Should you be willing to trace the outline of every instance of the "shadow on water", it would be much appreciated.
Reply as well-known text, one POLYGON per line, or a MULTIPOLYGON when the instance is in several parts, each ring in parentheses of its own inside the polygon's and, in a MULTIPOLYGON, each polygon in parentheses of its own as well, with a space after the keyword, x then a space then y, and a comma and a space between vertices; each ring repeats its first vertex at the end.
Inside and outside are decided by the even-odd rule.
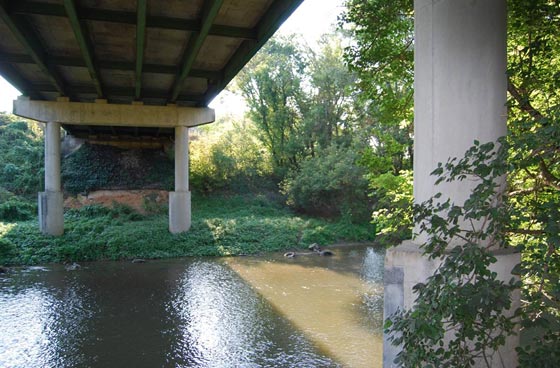
POLYGON ((177 334, 181 338, 176 341, 171 358, 179 363, 186 362, 188 366, 216 367, 221 366, 286 367, 322 367, 337 366, 333 361, 319 353, 288 321, 276 314, 270 306, 247 285, 243 283, 233 271, 223 264, 212 262, 197 262, 186 271, 170 305, 170 314, 176 318, 177 334))
POLYGON ((269 305, 224 264, 213 260, 191 262, 192 261, 161 261, 140 265, 124 263, 101 263, 85 265, 78 271, 69 272, 58 266, 22 270, 0 280, 0 318, 2 325, 0 336, 0 367, 110 367, 114 366, 155 367, 212 367, 263 366, 294 367, 337 366, 334 362, 314 347, 287 321, 275 313, 269 305))
MULTIPOLYGON (((312 265, 313 261, 301 260, 305 265, 291 264, 278 256, 217 259, 188 259, 155 261, 142 264, 123 262, 104 262, 85 264, 77 271, 66 271, 63 266, 34 267, 16 270, 7 275, 0 275, 0 367, 13 367, 315 367, 360 366, 347 364, 349 351, 373 360, 367 366, 376 367, 382 315, 382 297, 377 287, 382 277, 379 273, 379 253, 364 247, 355 251, 345 250, 338 264, 335 258, 314 260, 333 264, 312 265), (285 267, 289 273, 312 281, 308 290, 322 291, 316 294, 305 292, 297 296, 295 305, 300 311, 291 311, 269 295, 244 270, 270 270, 259 275, 269 278, 278 278, 276 266, 285 267), (308 315, 306 311, 312 311, 317 323, 336 326, 340 321, 349 325, 339 329, 338 348, 318 338, 313 326, 294 318, 294 314, 308 315), (339 301, 335 309, 328 310, 329 304, 320 299, 339 301), (294 267, 301 271, 293 273, 294 267)), ((306 291, 294 284, 284 286, 306 291)), ((289 292, 279 286, 275 292, 289 292)))
POLYGON ((382 352, 383 288, 383 268, 384 250, 375 247, 362 245, 351 247, 340 247, 335 249, 333 257, 323 257, 312 255, 286 258, 281 255, 270 256, 265 259, 250 257, 228 259, 228 264, 244 279, 250 284, 282 315, 289 320, 312 341, 345 366, 354 367, 380 367, 382 352))

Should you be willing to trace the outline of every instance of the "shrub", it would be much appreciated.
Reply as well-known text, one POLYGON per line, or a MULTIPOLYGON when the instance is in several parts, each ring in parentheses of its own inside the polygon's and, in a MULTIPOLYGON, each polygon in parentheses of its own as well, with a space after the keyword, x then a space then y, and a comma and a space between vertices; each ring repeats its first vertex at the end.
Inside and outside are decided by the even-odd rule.
POLYGON ((33 218, 37 212, 37 207, 36 202, 32 202, 26 199, 19 197, 8 191, 0 187, 0 221, 12 222, 26 220, 33 218))
POLYGON ((368 221, 370 214, 369 202, 367 196, 367 182, 364 176, 366 171, 357 164, 358 156, 354 149, 333 145, 320 151, 314 156, 303 161, 298 171, 292 170, 281 184, 282 191, 288 198, 288 204, 300 211, 311 214, 327 217, 335 217, 344 216, 355 222, 368 221))
POLYGON ((369 176, 370 188, 374 190, 371 196, 375 199, 374 210, 372 215, 381 236, 379 239, 382 243, 393 244, 410 238, 412 234, 413 218, 412 210, 413 196, 413 178, 412 171, 402 171, 399 175, 395 175, 390 172, 375 176, 369 176))
POLYGON ((10 115, 0 114, 0 162, 0 187, 18 195, 27 195, 34 194, 41 190, 43 183, 43 157, 44 153, 42 132, 38 124, 23 121, 19 121, 17 117, 10 115))
POLYGON ((197 129, 198 133, 190 146, 190 179, 193 189, 206 193, 218 190, 230 190, 241 193, 270 186, 271 167, 269 155, 259 142, 250 134, 252 127, 248 122, 226 122, 222 121, 210 126, 197 129))

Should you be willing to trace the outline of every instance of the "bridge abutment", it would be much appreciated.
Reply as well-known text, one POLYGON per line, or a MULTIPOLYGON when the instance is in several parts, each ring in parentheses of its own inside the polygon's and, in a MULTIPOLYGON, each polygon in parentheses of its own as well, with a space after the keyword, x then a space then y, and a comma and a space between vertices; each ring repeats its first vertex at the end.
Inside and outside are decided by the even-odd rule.
MULTIPOLYGON (((430 175, 439 162, 445 163, 450 157, 462 157, 467 149, 473 145, 475 140, 482 142, 496 141, 498 137, 506 135, 506 93, 507 89, 506 68, 506 0, 482 0, 468 1, 446 0, 415 0, 415 106, 414 195, 416 203, 421 203, 440 191, 443 199, 450 198, 452 202, 462 206, 477 182, 466 180, 434 185, 436 177, 430 175)), ((409 309, 414 306, 415 296, 412 291, 413 286, 426 280, 439 267, 439 262, 428 260, 418 246, 427 240, 427 234, 421 234, 414 239, 387 251, 385 262, 385 297, 384 314, 385 320, 398 309, 409 309)), ((501 351, 491 357, 492 367, 505 366, 509 367, 518 366, 515 348, 518 344, 518 337, 511 337, 501 351)), ((502 280, 510 280, 513 267, 519 262, 519 254, 502 254, 495 257, 499 260, 492 266, 502 280)), ((388 336, 384 336, 384 367, 396 367, 393 362, 400 349, 387 341, 388 336)), ((518 294, 514 303, 514 310, 519 302, 518 294)))

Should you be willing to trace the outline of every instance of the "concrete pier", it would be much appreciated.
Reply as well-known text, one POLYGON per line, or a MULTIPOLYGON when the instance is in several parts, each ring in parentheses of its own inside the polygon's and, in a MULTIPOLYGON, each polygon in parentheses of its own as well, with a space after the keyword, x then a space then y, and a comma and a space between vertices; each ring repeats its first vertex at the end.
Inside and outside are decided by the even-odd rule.
MULTIPOLYGON (((467 149, 477 140, 481 142, 493 141, 506 134, 506 93, 507 89, 506 68, 506 0, 415 0, 415 124, 414 191, 415 202, 420 203, 439 192, 457 204, 463 204, 476 183, 468 180, 434 185, 436 178, 430 175, 439 162, 445 163, 451 157, 462 157, 467 149)), ((411 288, 417 283, 424 282, 440 264, 423 257, 418 245, 426 242, 426 235, 422 234, 415 239, 387 251, 385 262, 385 300, 384 313, 386 318, 399 309, 412 308, 415 298, 411 288)), ((518 338, 512 337, 501 351, 492 358, 492 366, 517 366, 517 357, 514 349, 518 344, 518 338)), ((513 267, 519 260, 519 254, 497 255, 498 262, 494 267, 500 278, 510 280, 513 267)), ((400 349, 389 344, 385 335, 384 354, 384 367, 394 367, 393 360, 400 349)))
POLYGON ((175 129, 175 192, 170 192, 169 199, 169 231, 172 233, 179 233, 189 231, 191 224, 191 194, 189 190, 189 145, 188 128, 184 126, 177 126, 175 129))
POLYGON ((45 192, 39 193, 38 198, 39 225, 40 231, 44 234, 56 236, 63 234, 64 230, 63 205, 63 197, 61 185, 60 123, 54 122, 47 122, 45 126, 45 192))

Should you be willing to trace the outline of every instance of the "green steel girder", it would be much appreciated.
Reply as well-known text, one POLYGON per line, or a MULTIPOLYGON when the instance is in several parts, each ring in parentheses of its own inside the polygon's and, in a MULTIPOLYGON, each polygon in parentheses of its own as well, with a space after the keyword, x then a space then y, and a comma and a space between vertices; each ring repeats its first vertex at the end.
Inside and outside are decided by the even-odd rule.
POLYGON ((24 19, 16 15, 9 13, 4 1, 0 1, 0 18, 7 26, 10 30, 12 34, 18 41, 25 50, 28 55, 32 58, 34 62, 49 79, 56 88, 58 93, 62 95, 66 95, 65 86, 62 78, 58 73, 49 63, 40 41, 31 28, 29 28, 24 19))
POLYGON ((147 0, 137 0, 137 12, 136 35, 136 53, 135 76, 135 99, 140 99, 142 80, 142 72, 144 56, 146 29, 147 4, 147 0))
POLYGON ((180 92, 184 81, 187 77, 198 54, 205 40, 208 35, 213 22, 219 11, 224 0, 212 0, 205 2, 202 13, 202 24, 199 32, 194 32, 189 39, 183 55, 180 70, 176 77, 169 99, 171 102, 175 102, 180 92))
MULTIPOLYGON (((106 86, 104 89, 107 97, 115 96, 122 97, 130 97, 134 98, 135 94, 135 87, 124 87, 106 86)), ((158 89, 148 89, 143 90, 142 97, 146 99, 165 99, 167 91, 158 89)), ((95 94, 96 90, 92 86, 76 85, 76 86, 67 86, 68 91, 74 94, 95 94)), ((180 94, 177 99, 177 101, 186 102, 190 102, 199 104, 203 103, 204 95, 200 94, 201 95, 180 94)), ((40 92, 56 92, 56 90, 51 84, 34 84, 28 87, 31 91, 40 92)))
POLYGON ((10 65, 6 63, 0 63, 0 74, 12 85, 17 89, 24 95, 28 96, 35 99, 41 99, 39 93, 34 90, 32 85, 31 85, 21 76, 17 70, 10 65))
POLYGON ((104 96, 102 85, 100 78, 100 74, 94 61, 94 51, 86 28, 79 18, 74 0, 64 0, 64 7, 69 20, 77 42, 80 48, 84 60, 91 78, 96 90, 98 97, 101 98, 104 96))
POLYGON ((221 80, 208 90, 205 96, 203 105, 206 106, 215 98, 218 93, 226 87, 229 83, 275 32, 279 27, 289 16, 304 0, 276 0, 272 5, 256 27, 257 37, 257 41, 247 40, 242 43, 223 70, 221 80))
MULTIPOLYGON (((137 13, 130 12, 91 8, 82 8, 78 10, 82 20, 100 21, 116 23, 122 23, 134 25, 137 23, 137 13)), ((202 24, 202 22, 197 20, 189 20, 180 18, 156 16, 146 16, 146 27, 186 31, 191 32, 200 32, 202 24)), ((16 14, 33 14, 38 15, 61 16, 65 18, 66 14, 63 6, 56 4, 52 4, 33 1, 21 1, 13 2, 12 11, 16 14)), ((254 29, 219 25, 212 25, 208 35, 257 40, 257 33, 254 29)))
MULTIPOLYGON (((135 72, 135 63, 130 62, 103 60, 104 61, 97 60, 98 69, 119 70, 135 72)), ((53 55, 49 55, 47 59, 54 65, 76 67, 88 67, 82 58, 77 58, 53 55)), ((176 66, 172 65, 152 64, 144 64, 142 69, 144 73, 173 74, 177 74, 180 69, 176 66)), ((0 63, 31 64, 35 63, 29 55, 18 54, 0 53, 0 63)), ((221 79, 221 73, 216 71, 203 70, 197 69, 191 69, 188 77, 202 78, 214 81, 221 79)))

